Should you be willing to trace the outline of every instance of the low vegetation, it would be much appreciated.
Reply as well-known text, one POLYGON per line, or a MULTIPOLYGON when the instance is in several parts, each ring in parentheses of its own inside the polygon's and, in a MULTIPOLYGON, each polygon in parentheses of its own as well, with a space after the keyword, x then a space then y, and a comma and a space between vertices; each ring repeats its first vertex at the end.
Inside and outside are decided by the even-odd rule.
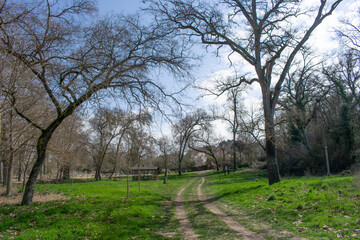
MULTIPOLYGON (((196 190, 201 178, 194 178, 194 174, 184 174, 182 176, 170 175, 168 186, 159 181, 141 182, 141 192, 139 192, 137 182, 130 182, 130 197, 126 197, 126 182, 109 180, 98 181, 68 182, 64 184, 38 184, 37 191, 43 194, 56 193, 65 195, 70 199, 39 203, 35 203, 30 206, 4 205, 0 206, 0 238, 5 239, 168 239, 182 239, 181 231, 174 212, 174 200, 178 191, 186 186, 182 198, 185 202, 185 210, 195 232, 205 239, 230 239, 237 238, 236 234, 206 208, 198 199, 196 190)), ((359 176, 344 176, 285 178, 279 183, 268 186, 266 172, 246 170, 233 172, 229 175, 214 173, 207 176, 202 191, 210 197, 210 201, 232 217, 251 230, 262 233, 267 239, 290 239, 295 236, 310 239, 333 239, 342 238, 355 239, 360 238, 360 195, 359 176)))
POLYGON ((139 192, 137 182, 130 182, 130 197, 126 199, 126 182, 106 180, 102 181, 90 181, 81 183, 51 184, 38 184, 37 189, 45 194, 49 192, 63 194, 70 196, 70 200, 53 201, 46 203, 35 203, 30 206, 22 206, 6 205, 0 207, 0 238, 9 239, 166 239, 165 235, 171 233, 173 238, 177 239, 180 234, 177 228, 178 224, 173 214, 172 201, 180 187, 187 181, 189 174, 185 174, 180 177, 174 176, 170 177, 169 185, 165 185, 160 181, 141 182, 141 192, 139 192))
POLYGON ((215 174, 208 177, 204 185, 206 193, 214 197, 215 202, 227 206, 228 211, 238 211, 247 216, 246 219, 237 219, 243 224, 250 228, 256 229, 256 225, 264 223, 269 225, 278 232, 285 231, 289 231, 309 239, 329 239, 344 238, 353 239, 360 238, 360 197, 359 176, 306 177, 296 178, 285 178, 279 183, 269 186, 267 183, 267 175, 263 172, 239 171, 229 175, 225 175, 215 174))

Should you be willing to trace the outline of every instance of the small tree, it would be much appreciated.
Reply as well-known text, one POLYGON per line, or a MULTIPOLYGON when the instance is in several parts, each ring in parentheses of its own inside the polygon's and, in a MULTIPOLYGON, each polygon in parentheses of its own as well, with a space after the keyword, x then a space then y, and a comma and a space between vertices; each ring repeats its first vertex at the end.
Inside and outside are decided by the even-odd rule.
POLYGON ((166 184, 168 183, 168 156, 171 150, 171 142, 169 138, 164 136, 157 141, 157 142, 159 149, 161 153, 162 157, 164 161, 164 169, 165 167, 164 178, 163 183, 166 184))

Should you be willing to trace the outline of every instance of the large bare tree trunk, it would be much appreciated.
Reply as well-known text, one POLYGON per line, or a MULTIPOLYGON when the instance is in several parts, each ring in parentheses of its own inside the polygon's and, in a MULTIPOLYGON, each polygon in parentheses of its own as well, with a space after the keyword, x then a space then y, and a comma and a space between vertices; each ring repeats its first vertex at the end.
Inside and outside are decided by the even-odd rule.
POLYGON ((43 132, 39 138, 37 142, 37 158, 35 163, 31 171, 27 182, 26 185, 21 205, 30 205, 32 202, 33 197, 34 193, 34 189, 36 182, 38 176, 42 169, 42 166, 45 160, 46 156, 46 148, 52 134, 52 132, 43 132))
POLYGON ((36 148, 37 150, 37 157, 33 167, 28 178, 22 200, 21 205, 29 205, 33 202, 32 201, 34 193, 34 189, 38 175, 42 171, 42 167, 44 163, 46 158, 46 154, 47 146, 54 132, 57 128, 62 122, 65 118, 72 113, 74 109, 71 111, 67 112, 67 116, 65 114, 58 118, 53 122, 50 125, 47 129, 43 130, 42 129, 42 133, 38 139, 36 148))
POLYGON ((265 129, 266 157, 268 174, 268 179, 269 185, 280 182, 280 177, 277 159, 276 152, 276 140, 274 118, 274 111, 273 107, 276 105, 271 104, 270 95, 269 91, 263 89, 263 105, 264 109, 265 129))

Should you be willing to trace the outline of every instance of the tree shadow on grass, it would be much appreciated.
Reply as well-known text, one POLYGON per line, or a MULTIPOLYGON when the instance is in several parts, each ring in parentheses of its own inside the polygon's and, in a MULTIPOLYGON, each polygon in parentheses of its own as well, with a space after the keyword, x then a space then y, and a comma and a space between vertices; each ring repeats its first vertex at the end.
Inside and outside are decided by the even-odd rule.
POLYGON ((49 239, 83 239, 88 238, 111 239, 127 239, 136 236, 143 239, 166 239, 166 238, 154 232, 161 230, 171 219, 171 214, 165 214, 166 204, 161 197, 147 202, 145 207, 144 202, 139 199, 130 199, 126 201, 122 199, 115 200, 96 197, 78 200, 80 199, 73 199, 68 201, 58 202, 60 201, 40 204, 34 204, 30 206, 6 206, 1 208, 0 213, 1 222, 0 225, 0 235, 4 235, 11 230, 16 231, 19 237, 23 239, 34 239, 38 238, 49 239))

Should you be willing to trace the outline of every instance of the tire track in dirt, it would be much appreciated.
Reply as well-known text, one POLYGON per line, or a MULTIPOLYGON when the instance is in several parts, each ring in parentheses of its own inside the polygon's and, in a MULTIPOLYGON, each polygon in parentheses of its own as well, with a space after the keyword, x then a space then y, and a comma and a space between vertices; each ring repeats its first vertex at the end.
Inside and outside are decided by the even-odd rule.
POLYGON ((199 199, 199 200, 203 202, 206 207, 223 221, 233 230, 239 233, 241 237, 245 240, 266 240, 262 236, 253 232, 246 228, 242 225, 235 221, 229 216, 225 213, 224 213, 220 210, 213 204, 208 201, 206 197, 202 194, 201 189, 202 186, 205 180, 203 176, 202 178, 202 182, 198 185, 197 191, 199 199))
POLYGON ((184 238, 184 239, 189 240, 198 240, 198 235, 194 233, 192 226, 188 218, 187 217, 184 206, 185 202, 183 201, 182 200, 181 196, 183 192, 185 189, 185 187, 184 186, 177 194, 177 196, 175 202, 175 212, 176 216, 180 223, 180 226, 183 232, 184 238))

